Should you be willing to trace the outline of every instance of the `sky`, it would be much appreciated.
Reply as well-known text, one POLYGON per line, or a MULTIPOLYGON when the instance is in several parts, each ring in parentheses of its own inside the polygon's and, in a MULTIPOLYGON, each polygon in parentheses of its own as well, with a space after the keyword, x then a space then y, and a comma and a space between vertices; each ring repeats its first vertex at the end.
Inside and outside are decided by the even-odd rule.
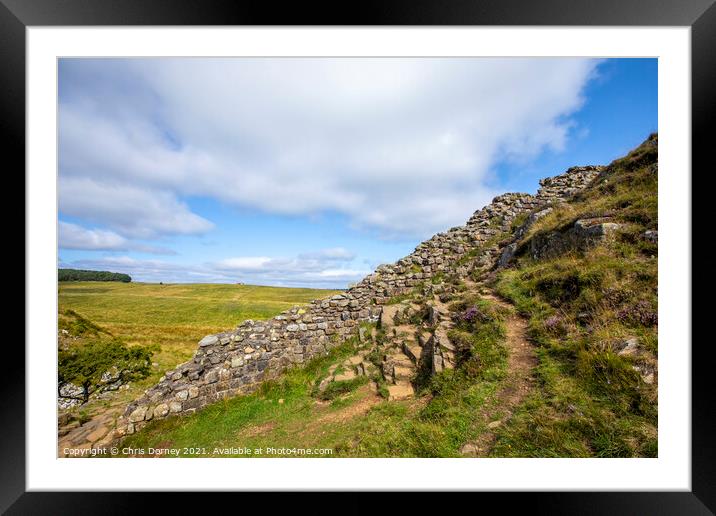
POLYGON ((574 165, 609 164, 657 130, 657 59, 485 58, 166 58, 100 59, 73 58, 59 60, 58 89, 58 266, 128 273, 134 281, 174 283, 237 283, 346 289, 382 263, 391 263, 413 251, 416 245, 434 234, 462 224, 497 195, 510 191, 536 193, 539 179, 559 174, 574 165))

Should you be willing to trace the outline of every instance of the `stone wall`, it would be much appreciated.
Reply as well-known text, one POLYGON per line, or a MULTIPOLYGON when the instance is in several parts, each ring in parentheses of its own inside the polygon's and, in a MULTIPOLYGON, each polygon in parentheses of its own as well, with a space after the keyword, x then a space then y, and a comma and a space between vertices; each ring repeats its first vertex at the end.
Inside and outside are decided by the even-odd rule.
POLYGON ((540 181, 541 187, 536 195, 511 193, 498 196, 488 205, 473 214, 466 224, 436 235, 417 246, 414 252, 393 264, 379 266, 376 271, 345 292, 326 299, 313 300, 308 306, 292 308, 267 321, 245 321, 234 330, 207 336, 202 339, 192 359, 167 372, 158 383, 129 405, 117 424, 117 436, 133 433, 151 420, 178 414, 189 414, 206 405, 228 397, 253 391, 264 381, 276 377, 288 368, 324 354, 354 333, 361 322, 374 322, 379 319, 383 305, 392 297, 406 292, 441 273, 467 274, 469 265, 493 266, 501 256, 503 244, 494 241, 496 236, 510 230, 514 219, 522 213, 533 212, 566 199, 589 184, 603 167, 573 167, 564 174, 540 181), (471 252, 471 260, 460 260, 471 252))

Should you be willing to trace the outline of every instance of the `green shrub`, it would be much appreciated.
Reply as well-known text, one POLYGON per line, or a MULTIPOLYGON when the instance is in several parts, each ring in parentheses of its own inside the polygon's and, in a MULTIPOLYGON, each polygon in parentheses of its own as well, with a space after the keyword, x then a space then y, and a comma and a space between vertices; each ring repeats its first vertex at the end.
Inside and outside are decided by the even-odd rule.
POLYGON ((74 384, 82 389, 81 395, 72 397, 84 403, 88 401, 90 395, 99 390, 114 389, 128 382, 147 377, 151 371, 151 361, 152 351, 146 347, 137 346, 129 347, 116 338, 111 340, 94 340, 65 349, 59 350, 58 365, 58 391, 67 384, 74 384))

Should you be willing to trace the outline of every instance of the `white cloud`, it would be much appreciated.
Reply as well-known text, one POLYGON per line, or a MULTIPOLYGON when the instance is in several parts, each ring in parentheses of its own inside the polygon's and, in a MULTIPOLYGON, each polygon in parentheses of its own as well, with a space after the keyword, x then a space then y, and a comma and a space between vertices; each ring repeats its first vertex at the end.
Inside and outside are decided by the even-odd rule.
POLYGON ((59 221, 59 247, 63 249, 105 250, 127 250, 127 240, 121 236, 111 231, 99 230, 89 230, 75 224, 59 221))
POLYGON ((368 274, 370 272, 365 270, 343 269, 327 269, 317 273, 317 276, 323 278, 343 279, 346 278, 351 279, 360 278, 368 274))
MULTIPOLYGON (((60 267, 79 268, 127 273, 136 281, 190 282, 208 282, 233 283, 238 281, 253 284, 284 286, 309 286, 319 288, 343 288, 349 283, 356 282, 371 272, 367 268, 335 267, 336 260, 332 258, 312 259, 298 257, 286 258, 251 257, 237 257, 224 259, 217 262, 192 265, 156 260, 142 260, 126 256, 110 256, 94 259, 77 260, 70 263, 61 263, 60 267)), ((316 251, 315 255, 320 256, 323 251, 316 251)))
POLYGON ((527 160, 546 149, 562 150, 571 126, 570 115, 582 106, 581 91, 596 67, 596 60, 576 59, 249 59, 167 59, 106 62, 99 68, 74 61, 61 75, 66 81, 60 108, 60 211, 102 225, 127 238, 146 238, 169 234, 196 234, 209 230, 211 223, 193 212, 179 199, 188 195, 203 196, 247 208, 273 213, 304 215, 333 212, 346 216, 354 226, 373 228, 388 236, 424 237, 462 222, 499 192, 487 185, 491 168, 499 159, 527 160))
POLYGON ((230 258, 222 260, 217 264, 219 268, 226 270, 237 271, 254 271, 261 270, 273 260, 268 257, 239 257, 237 258, 230 258))
POLYGON ((213 227, 211 222, 193 213, 170 192, 153 190, 126 184, 119 184, 100 178, 61 176, 59 183, 59 204, 61 213, 107 226, 123 236, 144 239, 167 235, 204 233, 213 227))
POLYGON ((130 241, 114 232, 100 229, 88 229, 73 223, 58 221, 59 244, 58 248, 63 249, 97 251, 126 251, 131 250, 145 253, 171 255, 177 254, 174 250, 164 247, 144 244, 136 242, 130 241))
POLYGON ((355 269, 350 266, 355 254, 341 247, 318 250, 314 252, 300 254, 295 257, 240 257, 228 258, 207 266, 224 274, 234 274, 244 281, 278 285, 307 285, 324 284, 328 286, 344 286, 349 282, 355 282, 371 272, 368 268, 355 269))
POLYGON ((355 258, 355 254, 342 247, 332 247, 315 252, 299 254, 299 258, 310 260, 346 261, 350 261, 355 258))

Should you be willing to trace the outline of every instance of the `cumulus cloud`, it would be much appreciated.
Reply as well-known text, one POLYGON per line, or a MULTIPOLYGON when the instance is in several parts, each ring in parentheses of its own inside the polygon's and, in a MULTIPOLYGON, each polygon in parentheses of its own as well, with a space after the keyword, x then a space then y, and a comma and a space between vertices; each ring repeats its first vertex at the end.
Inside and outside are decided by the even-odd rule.
POLYGON ((152 190, 125 184, 118 184, 100 179, 81 177, 61 177, 59 181, 59 202, 60 212, 66 215, 100 223, 129 238, 149 239, 167 235, 204 233, 214 226, 211 222, 191 212, 186 205, 169 192, 152 190))
POLYGON ((100 223, 125 238, 150 238, 158 235, 203 233, 212 226, 180 200, 186 196, 202 196, 262 212, 297 215, 340 213, 356 227, 370 228, 385 236, 422 237, 461 223, 499 191, 490 186, 490 168, 499 160, 528 160, 546 149, 562 150, 572 126, 569 116, 582 106, 582 90, 598 62, 586 59, 289 59, 153 59, 62 62, 60 70, 60 211, 100 223))

